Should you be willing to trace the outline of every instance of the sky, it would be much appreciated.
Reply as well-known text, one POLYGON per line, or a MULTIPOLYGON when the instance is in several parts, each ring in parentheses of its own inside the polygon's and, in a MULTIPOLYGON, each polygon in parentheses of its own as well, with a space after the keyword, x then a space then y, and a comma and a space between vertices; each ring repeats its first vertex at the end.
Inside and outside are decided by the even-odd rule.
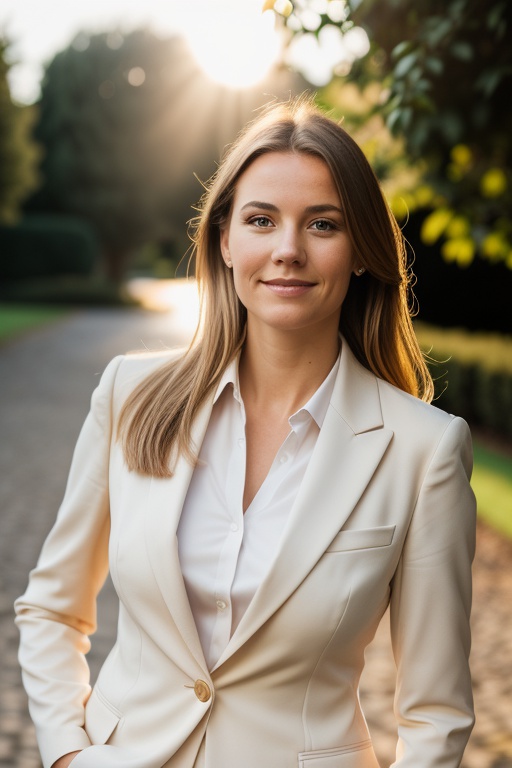
POLYGON ((13 63, 10 75, 11 95, 19 103, 31 103, 37 99, 44 64, 50 61, 57 52, 68 46, 79 31, 100 32, 118 29, 125 32, 144 24, 163 37, 179 32, 186 36, 200 63, 213 78, 239 88, 263 78, 278 54, 278 43, 270 12, 261 15, 262 0, 0 0, 0 35, 4 34, 12 43, 8 56, 13 63))

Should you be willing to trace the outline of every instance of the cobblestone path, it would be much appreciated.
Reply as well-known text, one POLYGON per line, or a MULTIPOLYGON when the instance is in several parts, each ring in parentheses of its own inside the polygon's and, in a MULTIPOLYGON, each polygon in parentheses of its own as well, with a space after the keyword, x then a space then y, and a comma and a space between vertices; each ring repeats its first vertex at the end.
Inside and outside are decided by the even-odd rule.
MULTIPOLYGON (((36 331, 0 348, 0 613, 0 765, 4 768, 41 768, 32 726, 29 720, 16 659, 18 636, 13 621, 12 601, 25 589, 29 569, 34 565, 42 543, 52 523, 62 495, 71 453, 99 373, 114 354, 136 348, 170 346, 183 342, 184 329, 172 331, 172 316, 133 310, 87 310, 36 331)), ((473 662, 477 723, 463 763, 463 768, 512 768, 512 544, 480 525, 474 573, 475 579, 473 662)), ((362 699, 382 766, 389 766, 393 759, 395 731, 392 710, 394 675, 386 622, 383 623, 369 651, 362 689, 362 699)), ((112 641, 116 616, 115 594, 108 582, 99 599, 99 627, 89 658, 94 676, 112 641)))

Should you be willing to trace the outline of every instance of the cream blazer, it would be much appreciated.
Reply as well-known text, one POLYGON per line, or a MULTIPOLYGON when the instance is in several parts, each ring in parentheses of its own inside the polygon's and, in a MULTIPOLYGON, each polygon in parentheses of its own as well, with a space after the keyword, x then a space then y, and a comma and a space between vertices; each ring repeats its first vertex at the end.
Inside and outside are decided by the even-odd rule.
MULTIPOLYGON (((472 461, 470 437, 466 422, 425 404, 375 377, 358 363, 344 341, 339 370, 328 412, 285 530, 278 555, 214 669, 207 669, 182 579, 176 540, 177 527, 193 468, 180 458, 173 479, 156 479, 127 471, 114 431, 118 408, 135 385, 168 358, 168 353, 118 357, 109 364, 92 399, 92 407, 77 443, 63 505, 24 595, 15 603, 21 639, 20 660, 45 768, 63 754, 81 748, 72 768, 379 768, 357 694, 365 649, 390 603, 392 639, 397 668, 396 714, 399 736, 395 768, 457 768, 474 721, 468 658, 470 643, 471 562, 474 554, 475 502, 468 480, 472 461), (109 569, 121 603, 117 640, 91 693, 85 657, 95 625, 95 599, 109 569)), ((200 447, 212 408, 211 399, 202 409, 194 425, 195 446, 200 447)))

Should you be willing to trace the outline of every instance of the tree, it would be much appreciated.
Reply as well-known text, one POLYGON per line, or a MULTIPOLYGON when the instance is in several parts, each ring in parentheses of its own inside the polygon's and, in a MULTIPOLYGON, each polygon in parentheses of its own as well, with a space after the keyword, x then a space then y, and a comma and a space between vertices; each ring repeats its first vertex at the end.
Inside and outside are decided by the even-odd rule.
POLYGON ((13 223, 19 215, 21 203, 37 184, 37 164, 39 152, 30 135, 33 119, 33 112, 30 108, 17 106, 11 99, 7 77, 10 66, 6 57, 8 42, 0 38, 0 223, 13 223))
POLYGON ((162 201, 180 166, 177 130, 170 124, 176 97, 176 78, 183 77, 186 81, 193 65, 185 53, 180 39, 161 40, 147 30, 139 30, 124 36, 116 32, 91 36, 79 35, 67 49, 56 55, 48 67, 43 80, 39 119, 35 133, 45 150, 42 168, 45 183, 29 204, 30 210, 53 212, 80 216, 93 225, 99 237, 107 276, 116 281, 121 278, 131 255, 138 246, 150 240, 167 239, 173 235, 162 201))
POLYGON ((391 133, 402 139, 407 156, 411 162, 421 163, 424 182, 417 196, 410 191, 406 197, 409 209, 420 208, 432 209, 422 228, 423 242, 432 243, 444 236, 442 250, 445 258, 463 265, 470 263, 476 253, 492 260, 503 260, 512 269, 512 113, 509 103, 512 81, 512 5, 506 0, 382 0, 297 0, 293 2, 276 0, 284 9, 283 21, 292 36, 320 35, 323 28, 337 26, 345 35, 359 25, 365 29, 371 42, 370 50, 362 58, 354 60, 350 71, 339 77, 332 71, 339 89, 349 80, 363 89, 372 81, 381 84, 380 100, 371 107, 383 116, 391 133), (316 10, 316 22, 310 14, 316 10))

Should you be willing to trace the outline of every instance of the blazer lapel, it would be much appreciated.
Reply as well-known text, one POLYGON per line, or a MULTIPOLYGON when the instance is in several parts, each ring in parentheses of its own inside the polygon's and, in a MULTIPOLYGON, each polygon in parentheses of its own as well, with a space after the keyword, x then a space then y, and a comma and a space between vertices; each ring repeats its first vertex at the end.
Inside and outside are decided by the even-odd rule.
MULTIPOLYGON (((183 650, 191 654, 203 669, 207 668, 197 630, 189 602, 180 566, 176 533, 182 509, 193 472, 193 466, 181 456, 177 462, 174 475, 169 479, 152 478, 145 524, 146 543, 154 575, 172 618, 184 642, 183 650)), ((213 399, 209 399, 201 409, 193 425, 192 438, 195 448, 199 452, 210 417, 213 399)))
POLYGON ((269 572, 257 591, 225 651, 214 668, 219 667, 260 628, 297 588, 317 562, 350 515, 376 470, 392 437, 392 431, 383 427, 377 378, 355 360, 346 342, 344 342, 339 371, 329 409, 284 532, 279 552, 269 572))

